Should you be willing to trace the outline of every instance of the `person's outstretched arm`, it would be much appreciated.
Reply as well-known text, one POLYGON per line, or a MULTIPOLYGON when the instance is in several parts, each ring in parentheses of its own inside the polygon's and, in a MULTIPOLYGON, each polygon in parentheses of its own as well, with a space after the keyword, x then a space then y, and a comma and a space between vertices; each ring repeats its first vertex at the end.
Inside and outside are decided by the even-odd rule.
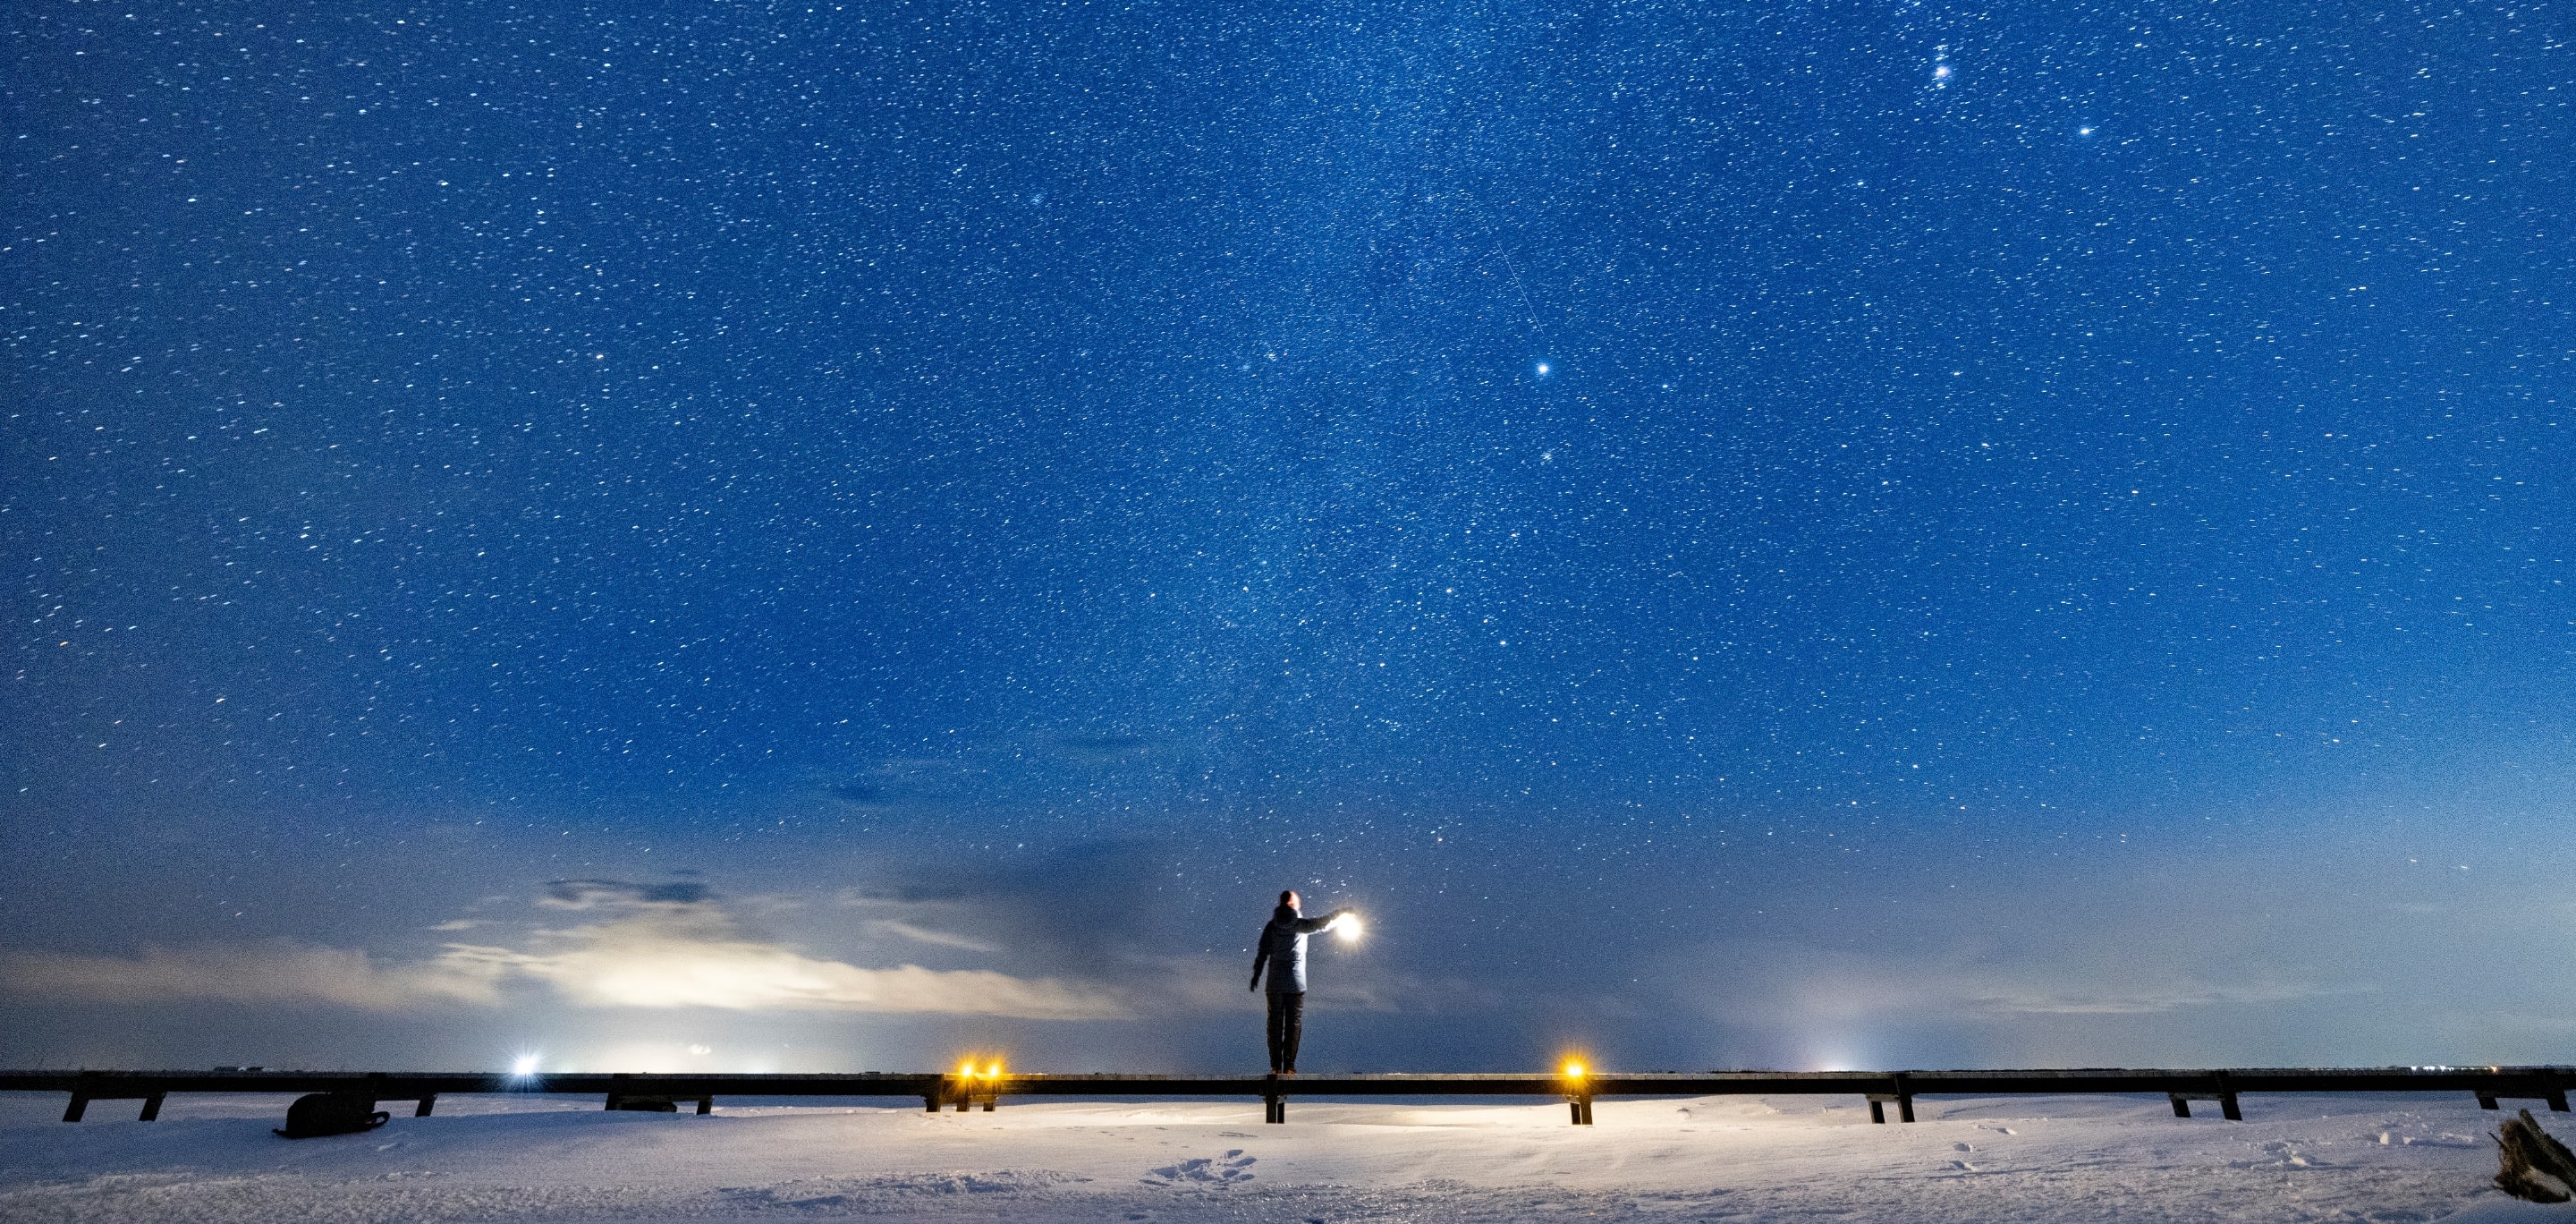
POLYGON ((1294 929, 1301 934, 1310 934, 1320 932, 1326 929, 1334 922, 1351 912, 1347 910, 1341 910, 1320 918, 1300 918, 1296 920, 1294 929))

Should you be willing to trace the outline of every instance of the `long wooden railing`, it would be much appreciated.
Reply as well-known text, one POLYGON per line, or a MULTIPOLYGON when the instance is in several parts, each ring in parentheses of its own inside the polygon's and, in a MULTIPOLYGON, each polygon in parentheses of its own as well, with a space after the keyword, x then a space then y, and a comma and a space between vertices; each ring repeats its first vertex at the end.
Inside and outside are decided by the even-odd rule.
POLYGON ((1782 1072, 1778 1071, 1479 1073, 1261 1075, 1041 1074, 998 1072, 731 1074, 313 1072, 251 1068, 202 1071, 0 1070, 0 1091, 68 1092, 65 1121, 80 1121, 92 1100, 141 1100, 141 1120, 155 1119, 171 1093, 343 1093, 367 1101, 416 1101, 415 1116, 429 1116, 440 1094, 601 1095, 609 1109, 674 1109, 683 1101, 709 1113, 716 1098, 918 1097, 928 1110, 994 1108, 1003 1097, 1173 1098, 1200 1097, 1259 1098, 1265 1103, 1265 1121, 1283 1122, 1288 1098, 1495 1096, 1561 1098, 1576 1125, 1590 1124, 1592 1100, 1604 1097, 1754 1095, 1854 1095, 1868 1100, 1873 1122, 1884 1122, 1889 1103, 1910 1123, 1918 1096, 1968 1096, 2158 1094, 2168 1097, 2177 1117, 2189 1117, 2191 1100, 2215 1101, 2226 1118, 2239 1120, 2241 1095, 2291 1093, 2469 1093, 2488 1110, 2507 1098, 2537 1100, 2565 1113, 2576 1067, 1928 1070, 1883 1072, 1782 1072))

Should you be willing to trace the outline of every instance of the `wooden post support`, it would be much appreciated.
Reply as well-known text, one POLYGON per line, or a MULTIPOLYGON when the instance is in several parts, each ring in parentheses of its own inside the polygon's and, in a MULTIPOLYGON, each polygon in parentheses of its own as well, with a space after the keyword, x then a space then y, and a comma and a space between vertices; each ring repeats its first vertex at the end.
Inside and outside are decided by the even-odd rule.
POLYGON ((71 1096, 69 1104, 62 1120, 68 1123, 74 1123, 82 1120, 90 1098, 75 1091, 71 1096))
POLYGON ((1571 1093, 1567 1097, 1570 1108, 1571 1124, 1581 1126, 1593 1125, 1592 1096, 1588 1093, 1571 1093))
POLYGON ((924 1093, 923 1098, 925 1105, 926 1111, 935 1114, 941 1111, 941 1096, 936 1093, 924 1093))
POLYGON ((1268 1124, 1285 1124, 1284 1097, 1275 1095, 1264 1096, 1265 1115, 1264 1122, 1268 1124))
POLYGON ((437 1093, 431 1092, 422 1094, 417 1103, 414 1117, 431 1117, 437 1097, 437 1093))
POLYGON ((147 1122, 157 1120, 167 1093, 155 1092, 145 1097, 138 1120, 147 1122))
POLYGON ((2480 1091, 2475 1094, 2477 1102, 2482 1110, 2495 1111, 2500 1109, 2497 1095, 2491 1092, 2480 1091))
MULTIPOLYGON (((710 1096, 703 1096, 698 1099, 697 1103, 696 1114, 700 1116, 711 1115, 714 1097, 710 1096)), ((422 1107, 424 1115, 427 1109, 427 1103, 425 1100, 422 1107)))

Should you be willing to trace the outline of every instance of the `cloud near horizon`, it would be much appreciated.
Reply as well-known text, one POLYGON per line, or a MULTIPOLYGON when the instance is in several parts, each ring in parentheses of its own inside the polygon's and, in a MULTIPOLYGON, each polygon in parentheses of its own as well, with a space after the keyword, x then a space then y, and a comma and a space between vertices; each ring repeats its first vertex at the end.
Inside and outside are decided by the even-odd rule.
POLYGON ((98 1002, 135 1003, 189 999, 244 1003, 311 1002, 387 1013, 426 1005, 498 1005, 502 1000, 497 974, 439 960, 407 965, 382 965, 363 951, 278 942, 242 945, 207 945, 185 948, 148 947, 135 957, 88 956, 40 952, 0 954, 0 980, 14 993, 98 1002))
POLYGON ((1117 1019, 1132 1014, 1118 992, 1052 977, 1024 978, 989 970, 934 970, 911 964, 881 970, 807 956, 787 945, 746 937, 701 889, 626 887, 605 881, 558 881, 540 903, 548 908, 606 912, 604 922, 533 933, 525 947, 452 943, 428 960, 386 966, 362 951, 286 943, 147 949, 134 958, 21 952, 0 956, 0 982, 22 994, 122 1003, 192 999, 247 1003, 317 1003, 386 1012, 429 1006, 501 1006, 513 987, 533 985, 582 1007, 933 1013, 1058 1020, 1117 1019))

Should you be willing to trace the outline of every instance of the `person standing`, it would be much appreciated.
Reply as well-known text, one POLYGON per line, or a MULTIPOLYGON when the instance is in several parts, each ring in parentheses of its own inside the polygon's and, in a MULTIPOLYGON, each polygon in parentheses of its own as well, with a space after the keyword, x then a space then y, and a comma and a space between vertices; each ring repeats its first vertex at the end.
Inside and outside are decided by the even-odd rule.
POLYGON ((1252 975, 1251 990, 1262 990, 1267 967, 1267 1034, 1271 1073, 1293 1075, 1302 1032, 1307 936, 1325 929, 1350 912, 1344 909, 1324 918, 1301 917, 1299 896, 1293 891, 1283 891, 1271 918, 1260 934, 1252 975))

